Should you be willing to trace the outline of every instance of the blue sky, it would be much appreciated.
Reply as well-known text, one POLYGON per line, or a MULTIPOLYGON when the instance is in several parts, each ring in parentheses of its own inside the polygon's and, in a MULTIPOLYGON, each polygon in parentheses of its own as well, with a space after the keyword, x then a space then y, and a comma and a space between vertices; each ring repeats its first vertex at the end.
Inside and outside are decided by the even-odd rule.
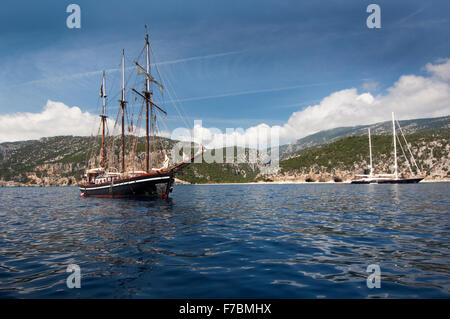
MULTIPOLYGON (((153 48, 160 62, 182 60, 160 66, 161 72, 170 79, 187 114, 193 119, 203 119, 204 126, 214 126, 221 129, 239 126, 245 128, 262 123, 281 126, 295 112, 320 102, 324 97, 341 90, 355 88, 359 91, 370 91, 373 95, 382 94, 398 80, 401 75, 409 74, 424 75, 424 65, 450 56, 449 16, 450 1, 365 1, 361 0, 329 1, 130 1, 2 1, 0 16, 0 116, 20 112, 41 112, 48 100, 61 102, 69 106, 78 106, 84 111, 95 112, 101 76, 99 70, 119 67, 122 47, 132 60, 142 48, 144 34, 143 25, 148 24, 153 48), (65 22, 68 14, 64 11, 70 2, 81 6, 81 29, 67 29, 65 22), (382 29, 368 29, 365 22, 368 15, 366 8, 372 2, 381 6, 382 29)), ((174 126, 181 124, 177 119, 168 124, 174 126)), ((168 111, 174 114, 168 105, 168 111)))

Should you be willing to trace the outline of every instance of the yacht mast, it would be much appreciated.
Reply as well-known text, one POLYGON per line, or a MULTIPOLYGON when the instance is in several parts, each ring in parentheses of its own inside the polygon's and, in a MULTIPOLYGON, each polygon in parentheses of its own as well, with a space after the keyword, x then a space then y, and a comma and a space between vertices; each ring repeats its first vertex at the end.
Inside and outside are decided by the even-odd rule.
POLYGON ((125 76, 124 55, 124 51, 123 49, 122 58, 122 92, 120 104, 121 105, 122 113, 121 123, 122 129, 122 150, 121 163, 122 165, 121 170, 123 174, 125 171, 125 129, 124 116, 126 104, 125 97, 125 76))
MULTIPOLYGON (((396 120, 397 124, 399 127, 399 129, 403 137, 403 139, 411 157, 411 161, 412 161, 416 168, 418 173, 421 174, 421 172, 417 164, 409 146, 405 136, 398 120, 396 120)), ((400 141, 399 142, 400 144, 400 141)))
POLYGON ((394 175, 395 179, 398 179, 398 173, 397 156, 396 137, 396 133, 394 116, 394 112, 392 112, 393 133, 394 149, 394 175))
POLYGON ((371 136, 370 128, 368 128, 369 144, 370 163, 370 176, 373 176, 373 170, 372 153, 371 136))
POLYGON ((146 70, 147 74, 146 79, 146 91, 144 92, 145 96, 146 104, 146 171, 149 172, 151 167, 150 146, 150 138, 149 133, 152 129, 152 115, 153 111, 152 104, 151 99, 152 101, 152 95, 150 89, 150 52, 149 37, 147 32, 147 28, 145 25, 146 31, 146 70))
POLYGON ((102 114, 100 115, 102 123, 102 160, 101 164, 102 168, 105 168, 105 125, 107 116, 106 115, 106 86, 105 81, 106 83, 105 76, 105 71, 103 71, 102 83, 102 87, 101 94, 103 99, 103 103, 102 114))

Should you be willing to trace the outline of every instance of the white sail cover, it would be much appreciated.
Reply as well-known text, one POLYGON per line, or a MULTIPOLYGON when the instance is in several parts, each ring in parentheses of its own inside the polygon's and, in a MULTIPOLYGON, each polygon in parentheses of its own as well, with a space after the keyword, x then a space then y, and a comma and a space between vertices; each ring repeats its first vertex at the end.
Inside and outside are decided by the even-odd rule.
POLYGON ((149 80, 150 81, 154 83, 159 87, 161 94, 163 94, 163 86, 158 82, 149 74, 148 75, 147 71, 136 62, 135 63, 137 67, 137 73, 139 74, 143 74, 147 76, 149 80))

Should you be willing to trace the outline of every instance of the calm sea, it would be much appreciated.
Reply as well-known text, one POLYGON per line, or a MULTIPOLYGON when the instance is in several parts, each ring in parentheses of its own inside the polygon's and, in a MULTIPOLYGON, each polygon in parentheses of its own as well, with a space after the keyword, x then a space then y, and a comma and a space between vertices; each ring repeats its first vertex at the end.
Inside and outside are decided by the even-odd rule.
POLYGON ((450 298, 450 183, 423 183, 415 185, 203 185, 176 185, 171 199, 146 201, 115 199, 81 198, 76 187, 22 188, 0 188, 0 298, 31 298, 92 298, 116 297, 133 298, 361 298, 373 297, 404 298, 450 298), (69 289, 66 284, 68 264, 78 264, 81 270, 81 288, 69 289), (380 288, 367 288, 368 265, 378 265, 380 269, 380 288))

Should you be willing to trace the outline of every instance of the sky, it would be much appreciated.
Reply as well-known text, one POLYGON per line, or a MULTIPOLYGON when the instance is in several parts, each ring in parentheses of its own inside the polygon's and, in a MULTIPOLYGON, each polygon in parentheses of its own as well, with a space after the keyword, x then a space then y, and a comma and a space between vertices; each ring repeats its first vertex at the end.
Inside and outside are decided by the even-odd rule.
MULTIPOLYGON (((277 130, 283 144, 324 129, 373 123, 390 119, 392 110, 401 119, 450 115, 450 34, 450 2, 405 0, 289 1, 219 1, 215 0, 165 1, 81 1, 2 1, 0 19, 0 142, 32 139, 56 135, 91 135, 98 111, 101 71, 120 68, 122 48, 126 51, 128 65, 138 55, 144 44, 144 24, 148 25, 151 43, 161 75, 170 81, 172 94, 159 101, 168 111, 167 128, 168 132, 185 125, 170 100, 177 100, 177 106, 186 117, 187 127, 192 128, 194 120, 201 120, 204 128, 216 127, 223 132, 228 128, 243 128, 234 138, 253 136, 256 132, 277 130), (381 7, 381 29, 369 29, 366 25, 367 7, 372 2, 381 7), (81 7, 81 29, 68 29, 66 7, 73 2, 81 7)), ((119 73, 111 71, 106 73, 114 91, 119 89, 119 73)), ((198 131, 220 139, 228 136, 196 127, 198 131)), ((111 110, 110 118, 115 118, 115 111, 111 110)), ((118 105, 113 99, 110 107, 118 105)))

